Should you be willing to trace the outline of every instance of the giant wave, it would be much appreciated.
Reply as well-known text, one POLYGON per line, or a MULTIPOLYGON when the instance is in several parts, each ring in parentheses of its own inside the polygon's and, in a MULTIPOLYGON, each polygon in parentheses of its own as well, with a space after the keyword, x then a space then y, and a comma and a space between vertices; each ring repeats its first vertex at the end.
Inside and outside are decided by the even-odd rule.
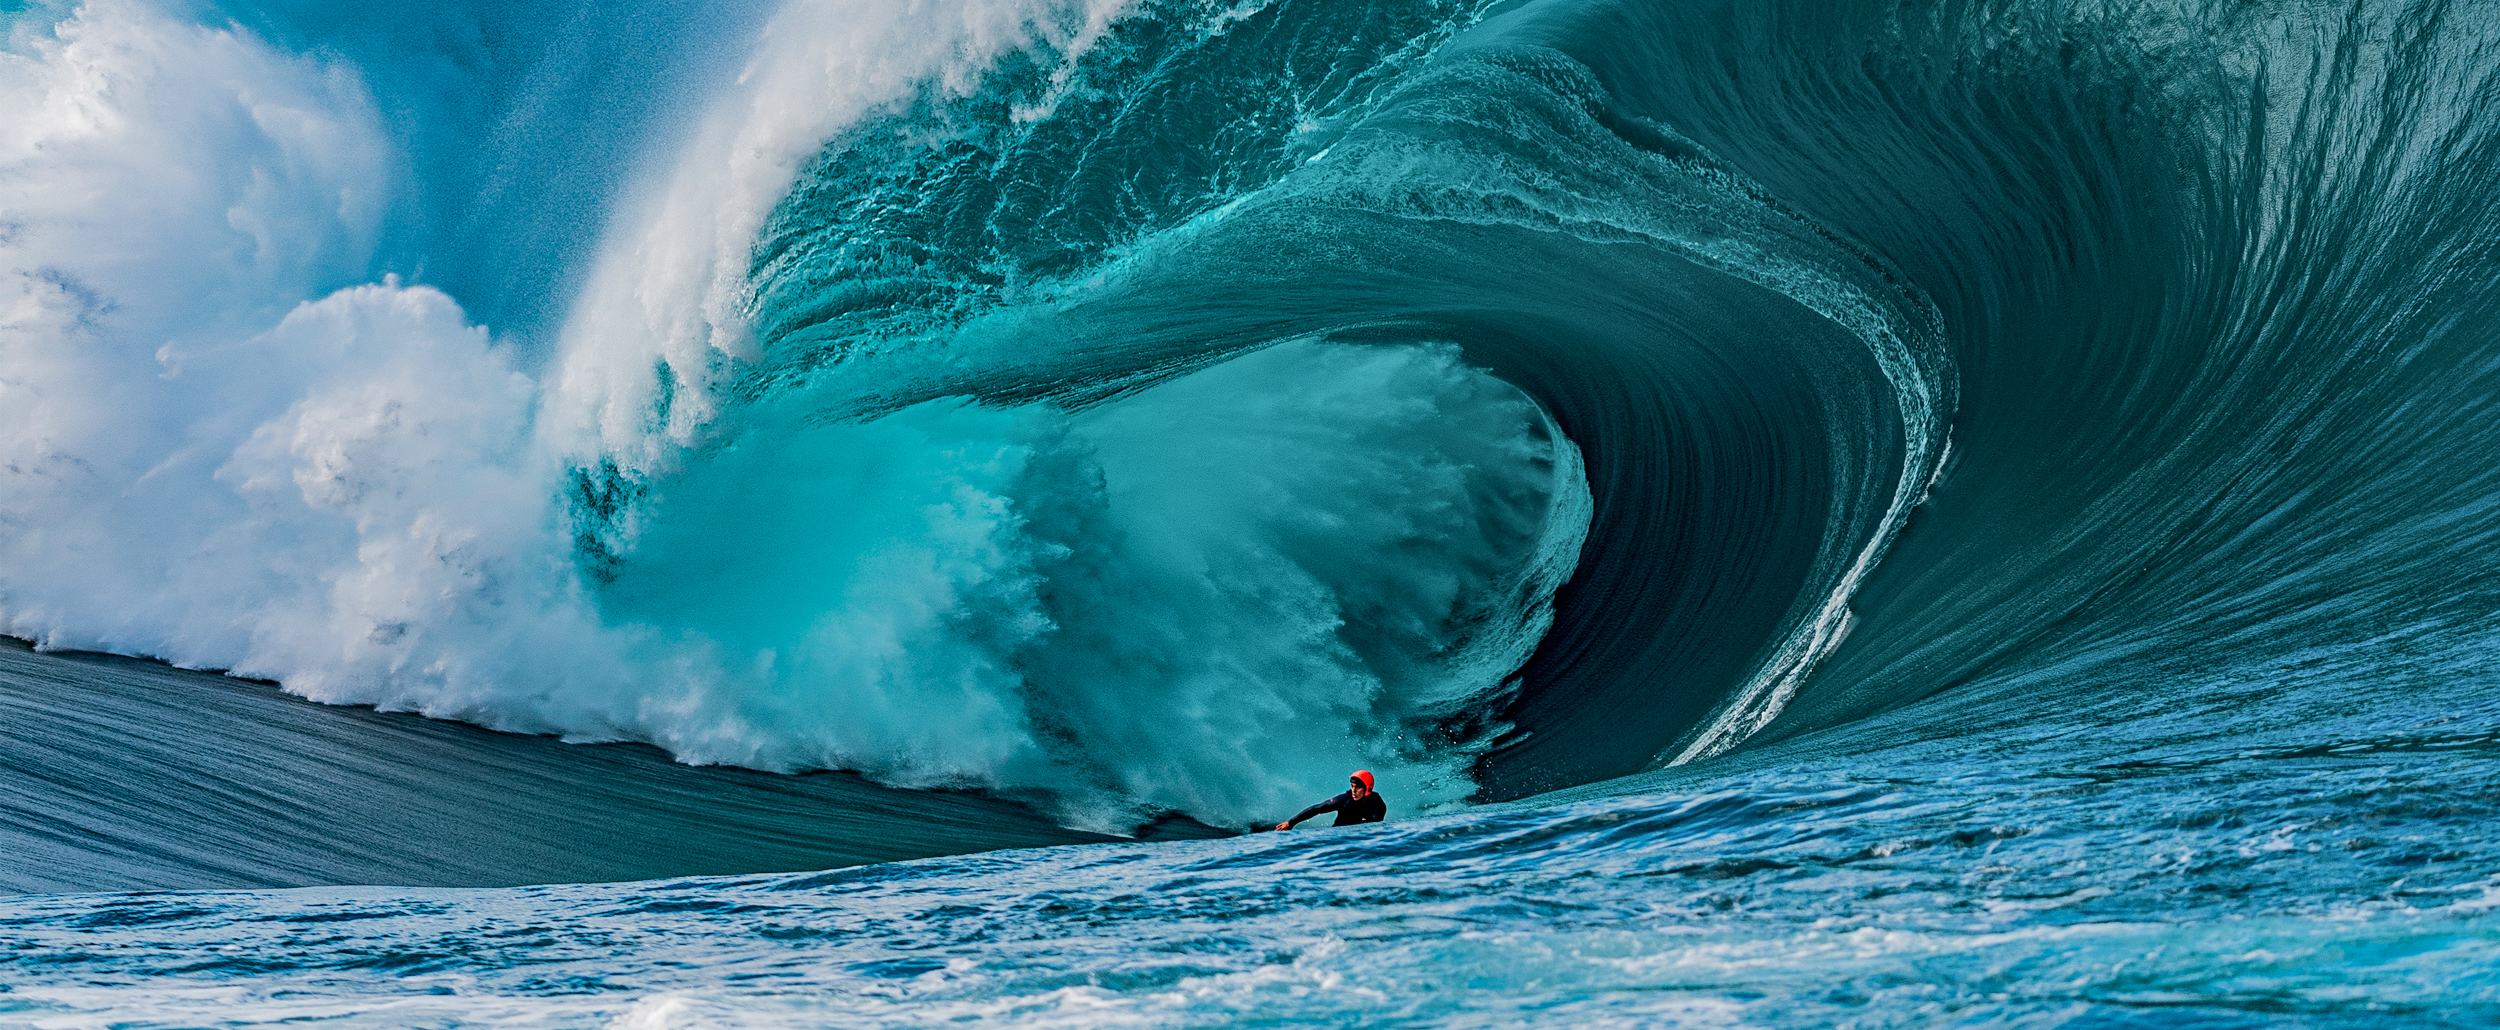
MULTIPOLYGON (((1332 779, 1346 760, 1383 766, 1425 805, 1572 782, 1723 750, 1771 718, 1848 626, 1845 604, 1935 470, 1953 386, 1934 312, 1872 255, 1840 243, 1643 116, 1592 109, 1599 83, 1536 35, 1539 19, 1423 8, 1308 66, 1276 65, 1278 47, 1333 33, 1342 14, 1002 7, 927 39, 901 12, 799 5, 776 15, 747 70, 612 207, 609 249, 581 259, 572 314, 492 343, 448 294, 404 280, 321 290, 541 223, 427 232, 448 216, 391 196, 397 181, 456 163, 395 149, 355 68, 286 56, 242 28, 196 28, 134 6, 77 7, 48 34, 21 18, 16 88, 36 118, 13 165, 20 386, 8 626, 48 647, 122 651, 278 680, 299 694, 583 739, 648 739, 693 762, 864 770, 894 783, 1051 790, 1065 808, 1245 819, 1332 779), (1139 90, 1189 77, 1239 78, 1242 110, 1207 105, 1119 121, 1139 90), (1628 456, 1585 485, 1579 447, 1628 456), (118 181, 148 205, 98 204, 94 183, 118 181), (1561 632, 1548 635, 1551 599, 1578 567, 1561 632), (146 188, 171 167, 190 173, 196 196, 146 188), (1689 485, 1667 470, 1707 465, 1736 475, 1689 485)), ((548 305, 487 290, 498 311, 548 305)))
MULTIPOLYGON (((607 12, 447 7, 403 16, 287 2, 203 11, 95 0, 12 11, 0 91, 14 117, 0 138, 0 630, 52 650, 105 650, 276 681, 295 695, 583 741, 649 742, 688 764, 857 772, 891 787, 1009 798, 1089 835, 1172 817, 1250 826, 1370 765, 1408 811, 1445 812, 1648 772, 1651 786, 1788 757, 2033 749, 2089 737, 2096 758, 2287 732, 2332 719, 2345 739, 2435 732, 2450 755, 2488 724, 2495 503, 2495 40, 2475 4, 1146 3, 968 0, 939 7, 855 0, 607 12)), ((513 882, 552 868, 541 856, 504 869, 272 859, 239 882, 513 882)), ((182 826, 55 819, 90 795, 77 785, 10 795, 46 855, 182 826)), ((13 889, 180 885, 210 863, 196 853, 161 869, 21 871, 13 889)), ((13 694, 22 727, 77 727, 117 687, 13 694)), ((115 745, 43 750, 53 784, 131 784, 115 745)), ((242 730, 234 768, 313 769, 294 735, 242 730)), ((139 704, 102 741, 195 741, 170 708, 139 704)), ((1020 817, 991 836, 969 824, 924 852, 1064 839, 1020 817)), ((289 839, 318 837, 302 819, 241 805, 289 839)), ((516 768, 566 762, 512 743, 516 768)), ((599 810, 637 819, 626 789, 599 810)))

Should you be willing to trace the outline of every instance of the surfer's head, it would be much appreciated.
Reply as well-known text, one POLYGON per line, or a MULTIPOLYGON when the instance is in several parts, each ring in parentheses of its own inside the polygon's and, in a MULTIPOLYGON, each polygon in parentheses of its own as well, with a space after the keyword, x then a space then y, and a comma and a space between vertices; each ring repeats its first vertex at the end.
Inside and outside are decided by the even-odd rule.
POLYGON ((1357 770, 1350 776, 1350 792, 1353 797, 1360 798, 1370 793, 1374 788, 1374 777, 1368 770, 1357 770))

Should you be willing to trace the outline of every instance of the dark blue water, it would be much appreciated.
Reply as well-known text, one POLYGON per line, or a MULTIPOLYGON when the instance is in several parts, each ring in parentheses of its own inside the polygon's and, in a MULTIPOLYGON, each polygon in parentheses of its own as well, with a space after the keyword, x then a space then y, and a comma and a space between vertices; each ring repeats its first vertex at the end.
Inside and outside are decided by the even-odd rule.
MULTIPOLYGON (((1112 839, 1061 827, 1007 798, 883 789, 852 774, 775 775, 734 768, 693 768, 643 745, 576 746, 545 738, 517 738, 421 717, 312 705, 275 689, 106 655, 41 656, 0 644, 6 770, 0 887, 14 893, 139 889, 253 888, 346 883, 464 886, 627 880, 705 873, 808 870, 960 852, 969 847, 1038 846, 1112 839)), ((1209 830, 1183 819, 1128 829, 1121 837, 1203 836, 1209 830)))
POLYGON ((1 833, 0 1013, 25 1024, 1215 1024, 2492 1025, 2496 611, 2500 611, 2500 310, 2494 303, 2500 42, 2477 4, 1191 3, 797 0, 781 8, 34 5, 10 9, 0 209, 0 632, 276 682, 277 689, 119 659, 0 651, 1 833), (1378 772, 1395 820, 1365 831, 1127 843, 1273 822, 1359 768, 1378 772), (294 892, 130 896, 57 892, 290 886, 294 892), (809 875, 835 865, 1099 841, 809 875))

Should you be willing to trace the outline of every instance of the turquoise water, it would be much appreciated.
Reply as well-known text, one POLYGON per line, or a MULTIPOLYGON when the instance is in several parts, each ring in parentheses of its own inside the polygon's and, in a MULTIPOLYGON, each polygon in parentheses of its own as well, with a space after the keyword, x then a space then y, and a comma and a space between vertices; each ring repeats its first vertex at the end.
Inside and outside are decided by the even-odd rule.
POLYGON ((22 1025, 1115 1024, 2492 1025, 2495 610, 2500 610, 2500 313, 2493 301, 2500 42, 2477 4, 1127 3, 1079 0, 383 9, 99 2, 10 6, 0 177, 0 633, 254 679, 249 685, 118 659, 2 652, 0 1014, 22 1025), (1394 821, 1378 829, 1175 840, 1273 823, 1359 768, 1378 772, 1394 821))

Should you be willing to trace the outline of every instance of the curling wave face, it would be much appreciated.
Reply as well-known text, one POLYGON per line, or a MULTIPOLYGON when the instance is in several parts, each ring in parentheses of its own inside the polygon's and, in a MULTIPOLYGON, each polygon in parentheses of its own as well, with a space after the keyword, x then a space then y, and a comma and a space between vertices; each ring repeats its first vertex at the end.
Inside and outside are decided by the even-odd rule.
MULTIPOLYGON (((1615 458, 1584 489, 1575 458, 1556 450, 1540 540, 1482 553, 1403 548, 1419 579, 1363 565, 1376 589, 1340 579, 1286 607, 1319 614, 1310 624, 1262 600, 1220 620, 1299 655, 1284 666, 1226 642, 1211 680, 1144 645, 1156 632, 1089 649, 1084 692, 1026 685, 1027 720, 1080 713, 1054 735, 1074 740, 1122 719, 1095 699, 1147 711, 1229 677, 1264 701, 1214 716, 1146 717, 1173 739, 1325 735, 1292 783, 1330 783, 1327 758, 1360 738, 1292 713, 1368 697, 1372 740, 1393 728, 1404 754, 1363 747, 1436 802, 1471 791, 1511 794, 1722 752, 1771 719, 1847 627, 1846 597, 1879 557, 1941 458, 1952 382, 1936 312, 1872 255, 1840 243, 1662 125, 1609 108, 1602 83, 1550 41, 1551 11, 1492 18, 1434 7, 1246 12, 1178 7, 1072 24, 1000 62, 975 90, 927 81, 838 131, 765 218, 742 280, 719 286, 723 255, 632 254, 633 283, 683 283, 689 322, 577 325, 569 382, 596 385, 575 499, 590 560, 630 582, 655 491, 794 404, 815 419, 884 426, 944 397, 1109 413, 1143 408, 1230 361, 1278 362, 1314 342, 1386 352, 1447 346, 1528 395, 1542 418, 1507 420, 1524 453, 1594 446, 1615 458), (1548 636, 1545 604, 1579 554, 1559 630, 1548 636), (1344 650, 1362 669, 1348 689, 1314 646, 1344 650)), ((1345 498, 1411 513, 1437 506, 1386 464, 1345 498)), ((1415 397, 1400 385, 1330 409, 1327 419, 1395 418, 1415 397)), ((1135 794, 1180 756, 1126 747, 1156 760, 1120 773, 1135 794)), ((698 176, 658 206, 675 213, 714 191, 698 176)), ((1265 593, 1292 582, 1289 574, 1221 577, 1265 593)), ((1170 640, 1242 640, 1208 620, 1170 640)), ((1308 464, 1284 448, 1227 469, 1308 464)), ((1301 416, 1262 404, 1261 420, 1292 436, 1301 416)), ((1525 493, 1475 485, 1468 507, 1507 520, 1479 499, 1525 493)), ((1186 487, 1200 502, 1232 496, 1211 479, 1186 487)), ((1164 426, 1167 420, 1105 414, 1097 424, 1164 426)), ((1119 621, 1152 626, 1167 620, 1122 606, 1119 621)), ((1206 433, 1209 455, 1252 458, 1206 433)), ((1055 628, 1071 615, 1041 590, 1055 628)), ((1083 582, 1077 565, 1042 582, 1083 582)))

